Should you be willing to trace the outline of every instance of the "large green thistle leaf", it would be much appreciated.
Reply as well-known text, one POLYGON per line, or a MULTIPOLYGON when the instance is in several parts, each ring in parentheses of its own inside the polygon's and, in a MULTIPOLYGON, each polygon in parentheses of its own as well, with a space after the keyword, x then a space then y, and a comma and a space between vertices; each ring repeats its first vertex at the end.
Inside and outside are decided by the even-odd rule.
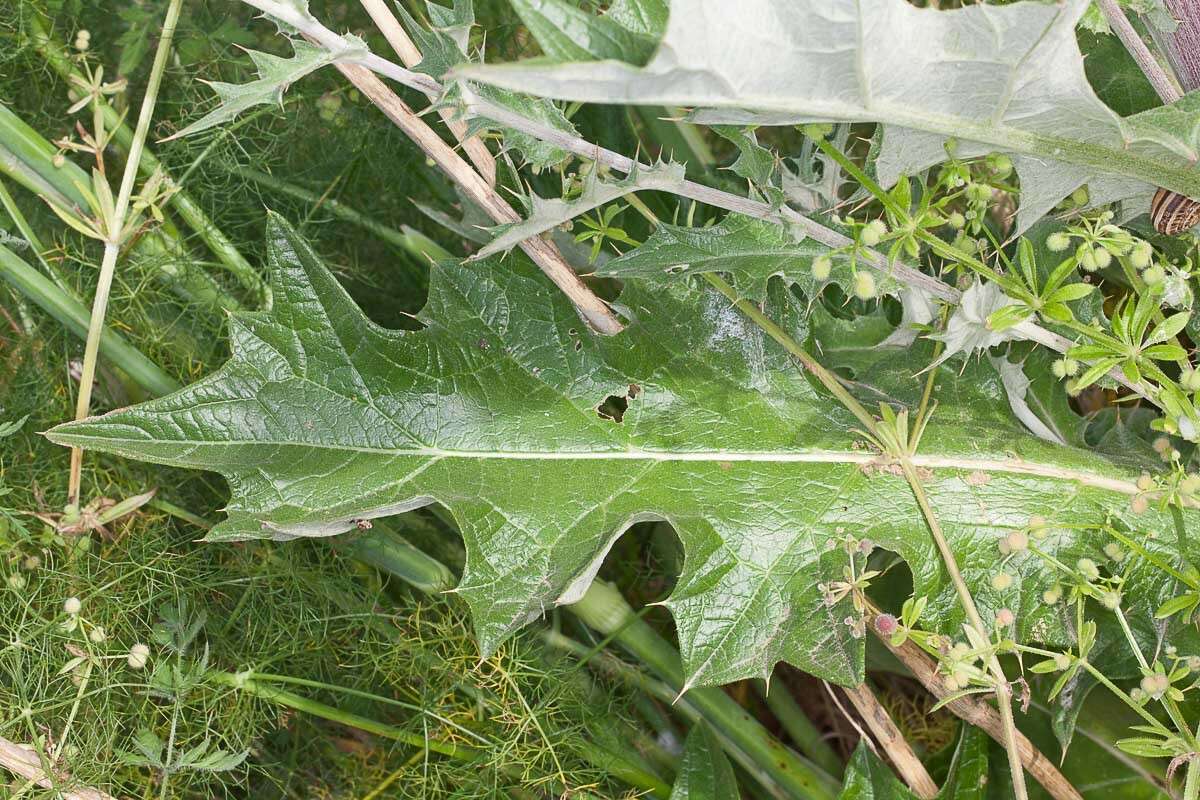
POLYGON ((696 107, 701 122, 780 124, 814 121, 880 122, 889 127, 879 158, 880 176, 886 183, 945 159, 949 142, 960 157, 996 151, 1012 153, 1022 184, 1022 229, 1078 186, 1088 182, 1097 201, 1146 198, 1156 184, 1200 198, 1197 98, 1185 98, 1168 110, 1154 109, 1124 120, 1103 104, 1088 83, 1074 29, 1089 0, 1048 3, 976 4, 953 10, 920 9, 905 0, 672 0, 666 32, 653 58, 643 68, 617 60, 462 66, 458 75, 514 90, 573 101, 696 107))
MULTIPOLYGON (((274 216, 268 228, 275 307, 269 312, 231 317, 232 359, 216 373, 171 396, 50 430, 53 442, 224 474, 233 490, 227 518, 212 534, 221 538, 326 536, 350 529, 360 520, 441 502, 454 515, 466 543, 467 563, 458 591, 471 607, 482 647, 488 651, 546 608, 581 597, 615 538, 637 520, 668 519, 687 553, 683 573, 667 603, 675 617, 689 684, 710 684, 766 674, 779 659, 838 682, 861 680, 864 656, 846 600, 828 606, 818 584, 843 578, 846 536, 869 539, 902 555, 913 569, 917 592, 932 597, 930 624, 955 632, 962 619, 910 490, 897 471, 855 440, 854 421, 721 296, 680 281, 662 288, 630 281, 620 299, 633 322, 617 337, 590 336, 567 301, 520 260, 435 265, 420 332, 387 331, 371 324, 296 232, 274 216), (612 395, 628 403, 620 421, 596 411, 612 395)), ((1062 608, 1045 606, 1039 599, 1050 578, 1030 553, 1008 567, 1016 580, 1004 592, 992 588, 1000 538, 1034 514, 1073 524, 1104 521, 1159 535, 1145 544, 1168 559, 1176 538, 1169 514, 1128 512, 1135 474, 1088 453, 1048 444, 1026 434, 1011 415, 999 378, 973 373, 965 383, 944 369, 938 379, 941 402, 917 460, 944 528, 985 616, 1004 606, 1017 612, 1019 638, 1062 643, 1066 638, 1062 608)), ((1172 594, 1164 574, 1140 562, 1128 565, 1127 609, 1137 625, 1150 625, 1153 608, 1172 594)), ((1084 555, 1102 559, 1103 536, 1064 527, 1039 542, 1066 564, 1084 555)), ((802 315, 779 290, 768 306, 800 336, 802 315)), ((904 350, 880 355, 897 364, 904 350)))

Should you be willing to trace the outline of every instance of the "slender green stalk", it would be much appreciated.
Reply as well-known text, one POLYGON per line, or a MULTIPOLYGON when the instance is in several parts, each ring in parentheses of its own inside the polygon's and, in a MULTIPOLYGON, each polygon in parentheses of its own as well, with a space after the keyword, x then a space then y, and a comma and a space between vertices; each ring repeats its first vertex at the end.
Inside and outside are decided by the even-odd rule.
MULTIPOLYGON (((969 621, 981 637, 986 637, 989 629, 985 626, 959 568, 953 552, 945 538, 922 483, 910 459, 906 457, 899 462, 922 512, 969 621)), ((988 667, 996 683, 995 690, 998 710, 1004 731, 1004 740, 1016 799, 1023 800, 1027 797, 1022 763, 1017 741, 1015 722, 1012 711, 1011 689, 997 655, 992 653, 987 657, 988 667)))
POLYGON ((234 174, 265 188, 285 194, 315 206, 323 207, 336 217, 364 229, 384 241, 421 258, 432 256, 437 260, 451 257, 450 253, 426 238, 416 234, 398 231, 336 199, 323 196, 304 188, 249 167, 235 166, 229 170, 234 174), (430 245, 437 249, 431 251, 430 245))
MULTIPOLYGON (((69 330, 81 338, 85 338, 90 326, 91 315, 84 305, 66 294, 47 278, 9 249, 0 244, 0 277, 69 330)), ((150 394, 158 397, 179 390, 180 384, 152 361, 131 345, 118 332, 103 327, 99 340, 99 352, 150 394)))
POLYGON ((65 293, 73 297, 66 283, 58 272, 45 257, 45 248, 40 239, 16 203, 4 182, 0 179, 0 204, 16 226, 20 234, 28 243, 39 263, 57 287, 65 293))
POLYGON ((775 686, 764 691, 764 698, 768 707, 792 740, 802 753, 832 776, 837 777, 843 773, 843 763, 828 743, 821 732, 804 713, 786 686, 775 686))
POLYGON ((347 712, 340 709, 287 691, 263 682, 242 675, 212 670, 207 675, 216 682, 234 689, 302 712, 410 745, 461 760, 471 760, 480 754, 475 749, 410 733, 398 727, 347 712))
MULTIPOLYGON (((1159 700, 1178 731, 1191 748, 1195 749, 1200 745, 1193 736, 1190 725, 1175 701, 1165 695, 1159 700)), ((1118 607, 1114 611, 1127 642, 1143 670, 1150 670, 1149 665, 1130 627, 1123 611, 1118 607)))
POLYGON ((375 530, 366 535, 339 537, 333 540, 333 546, 355 559, 401 579, 423 593, 431 594, 444 592, 454 587, 455 581, 452 571, 440 562, 433 559, 396 534, 382 530, 375 530))
MULTIPOLYGON (((76 420, 89 416, 91 398, 103 325, 127 212, 155 105, 162 76, 182 4, 182 0, 170 0, 134 135, 131 142, 112 218, 107 221, 107 238, 88 330, 76 408, 76 420)), ((82 450, 72 447, 68 492, 68 514, 78 514, 82 459, 82 450)))
POLYGON ((716 688, 687 688, 678 652, 635 614, 617 590, 596 580, 577 604, 566 607, 586 624, 603 634, 611 634, 613 639, 673 687, 683 687, 682 695, 720 734, 734 745, 734 755, 741 753, 774 782, 766 788, 773 789, 776 796, 811 798, 821 800, 835 797, 840 783, 818 767, 789 749, 782 747, 727 694, 716 688))
MULTIPOLYGON (((241 254, 236 247, 212 221, 203 210, 183 189, 178 189, 166 202, 205 243, 208 248, 247 289, 261 294, 265 302, 269 302, 269 289, 257 272, 241 254)), ((131 131, 118 112, 102 98, 94 100, 107 128, 111 130, 114 142, 132 155, 136 143, 139 158, 130 158, 145 177, 160 169, 166 172, 160 161, 144 147, 145 133, 138 139, 137 131, 131 131)), ((30 15, 29 24, 35 49, 43 56, 49 66, 65 80, 70 81, 71 76, 81 77, 64 48, 52 41, 43 24, 35 15, 30 15)), ((161 72, 156 76, 152 67, 151 82, 156 84, 161 72)))

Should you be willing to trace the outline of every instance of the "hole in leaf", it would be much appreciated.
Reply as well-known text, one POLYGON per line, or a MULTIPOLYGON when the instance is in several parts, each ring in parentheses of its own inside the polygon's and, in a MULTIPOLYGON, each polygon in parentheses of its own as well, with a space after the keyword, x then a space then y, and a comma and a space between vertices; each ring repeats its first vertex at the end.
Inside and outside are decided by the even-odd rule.
POLYGON ((628 407, 628 398, 624 396, 610 395, 601 403, 597 407, 597 413, 600 417, 611 420, 617 423, 622 423, 623 416, 628 407))
POLYGON ((634 399, 643 391, 638 384, 634 383, 628 386, 627 395, 611 395, 605 398, 596 408, 597 414, 601 417, 618 423, 622 422, 624 413, 628 409, 629 401, 634 399))

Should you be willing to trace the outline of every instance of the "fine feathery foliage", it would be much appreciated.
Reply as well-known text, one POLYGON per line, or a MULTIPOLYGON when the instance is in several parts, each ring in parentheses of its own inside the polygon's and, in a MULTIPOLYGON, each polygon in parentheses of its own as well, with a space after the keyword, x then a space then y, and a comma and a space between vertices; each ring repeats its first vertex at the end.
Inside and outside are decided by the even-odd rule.
MULTIPOLYGON (((440 502, 454 515, 467 545, 467 565, 458 591, 470 605, 485 653, 546 608, 580 598, 616 537, 636 521, 661 517, 676 527, 687 553, 683 573, 667 604, 675 616, 689 684, 711 684, 767 674, 780 659, 839 683, 861 680, 864 659, 847 600, 832 604, 817 585, 842 577, 847 555, 838 545, 850 532, 901 554, 912 567, 917 594, 931 597, 929 620, 938 628, 954 631, 962 618, 906 481, 857 440, 855 419, 820 394, 784 353, 718 295, 672 281, 665 287, 629 281, 620 300, 634 319, 625 332, 611 339, 588 336, 568 303, 533 275, 489 261, 487 270, 445 262, 435 267, 421 332, 389 332, 369 323, 296 232, 275 217, 268 237, 276 305, 271 312, 236 316, 231 321, 233 360, 213 375, 172 396, 49 431, 52 441, 168 464, 220 471, 234 488, 228 516, 212 538, 323 536, 351 529, 357 521, 440 502), (609 396, 628 407, 617 418, 597 412, 609 396)), ((1029 434, 1012 414, 999 376, 983 361, 958 380, 950 371, 939 376, 941 400, 916 461, 968 582, 982 609, 1017 609, 1019 638, 1067 644, 1067 620, 1042 601, 1041 562, 1028 554, 1007 586, 990 585, 1003 532, 1045 517, 1043 549, 1065 564, 1102 551, 1106 526, 1149 534, 1148 550, 1184 545, 1171 514, 1153 509, 1135 517, 1130 507, 1137 471, 1089 452, 1049 444, 1029 434)), ((1170 594, 1174 581, 1149 565, 1131 567, 1126 598, 1133 618, 1144 622, 1170 594)), ((871 372, 874 398, 902 397, 916 381, 885 364, 871 372)), ((775 308, 802 326, 796 302, 780 296, 775 308)), ((1181 511, 1184 525, 1195 524, 1196 510, 1181 511)))

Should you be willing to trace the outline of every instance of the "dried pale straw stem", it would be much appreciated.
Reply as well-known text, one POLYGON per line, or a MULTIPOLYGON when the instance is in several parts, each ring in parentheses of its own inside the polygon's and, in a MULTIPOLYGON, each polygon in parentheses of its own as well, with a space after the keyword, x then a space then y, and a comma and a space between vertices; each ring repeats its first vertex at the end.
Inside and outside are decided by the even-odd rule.
POLYGON ((916 795, 924 800, 932 800, 937 796, 939 789, 890 716, 866 684, 860 684, 854 687, 841 687, 844 692, 870 730, 880 748, 887 753, 888 757, 906 784, 916 795))
MULTIPOLYGON (((1082 796, 1053 764, 1018 730, 1015 739, 1021 762, 1025 770, 1056 800, 1083 800, 1082 796)), ((869 626, 880 640, 912 673, 917 680, 938 700, 942 700, 954 693, 946 684, 943 677, 938 673, 936 663, 910 640, 899 646, 892 645, 889 637, 879 633, 872 622, 869 626)), ((984 731, 996 741, 1003 743, 1005 734, 1004 727, 996 709, 974 696, 963 696, 950 701, 944 706, 960 718, 984 731)), ((872 620, 879 613, 877 609, 871 609, 872 620)))
MULTIPOLYGON (((422 54, 382 0, 361 0, 362 5, 406 67, 414 68, 422 61, 422 54)), ((479 173, 491 187, 496 184, 496 166, 494 158, 482 140, 477 136, 467 136, 467 124, 456 117, 453 110, 442 108, 438 113, 479 173)), ((436 94, 429 94, 431 99, 436 99, 436 94)))
MULTIPOLYGON (((337 68, 429 157, 478 205, 497 223, 514 223, 520 221, 520 215, 488 185, 486 181, 370 70, 357 64, 337 63, 337 68)), ((611 309, 582 282, 552 243, 540 237, 533 237, 522 242, 520 247, 574 304, 583 318, 599 333, 611 335, 619 332, 623 327, 611 309)))
POLYGON ((58 790, 58 796, 66 800, 116 800, 113 796, 98 790, 85 787, 67 789, 63 786, 69 783, 70 777, 62 772, 56 777, 52 777, 43 769, 42 760, 33 748, 0 737, 0 766, 22 779, 42 788, 58 790))

